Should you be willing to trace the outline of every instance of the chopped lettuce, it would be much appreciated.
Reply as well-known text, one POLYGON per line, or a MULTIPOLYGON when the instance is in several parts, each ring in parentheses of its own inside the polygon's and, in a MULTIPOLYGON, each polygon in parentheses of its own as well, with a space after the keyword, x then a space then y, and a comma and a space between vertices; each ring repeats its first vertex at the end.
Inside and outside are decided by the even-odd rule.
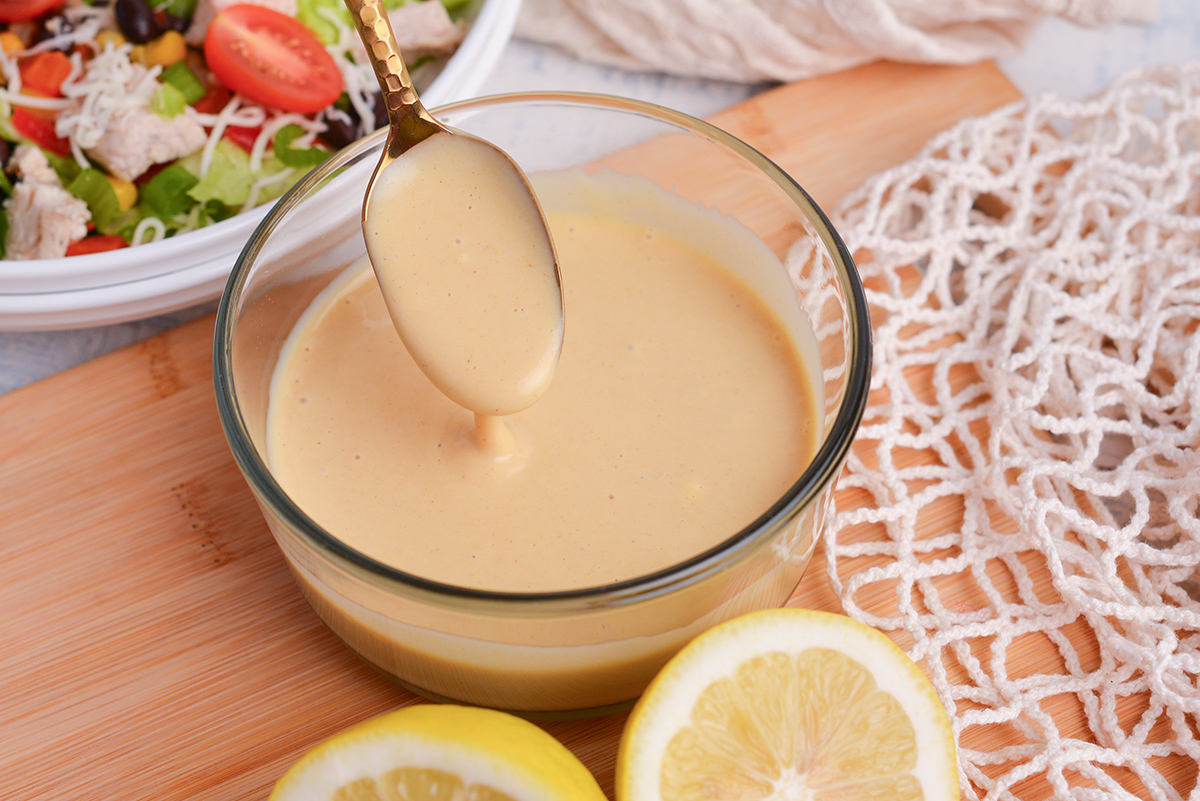
MULTIPOLYGON (((331 21, 331 17, 338 20, 343 28, 354 30, 353 22, 343 0, 298 0, 296 18, 315 33, 324 45, 335 44, 339 39, 339 26, 331 21)), ((405 5, 408 0, 384 0, 384 6, 389 9, 405 5)), ((448 9, 456 8, 468 0, 442 0, 448 9)))
POLYGON ((119 202, 114 188, 104 173, 92 167, 81 171, 66 187, 67 191, 84 201, 90 210, 92 222, 99 228, 106 228, 120 213, 119 202))
MULTIPOLYGON (((265 156, 260 170, 252 172, 250 168, 250 156, 246 151, 222 138, 216 145, 208 173, 193 187, 187 192, 189 196, 202 203, 215 200, 229 207, 239 208, 249 200, 251 187, 258 181, 290 168, 272 155, 265 156)), ((285 178, 261 189, 257 197, 259 204, 280 197, 291 185, 285 178)), ((197 153, 179 160, 177 165, 197 176, 200 171, 201 153, 197 153)))
POLYGON ((236 216, 239 212, 239 208, 228 206, 218 200, 208 200, 200 209, 200 224, 201 226, 225 220, 236 216))
POLYGON ((340 37, 339 26, 331 21, 331 17, 340 21, 343 27, 353 29, 353 23, 348 10, 341 0, 299 0, 297 7, 297 19, 316 34, 324 45, 335 44, 340 37))
POLYGON ((59 156, 43 149, 43 152, 49 164, 55 171, 64 187, 69 186, 83 170, 73 158, 59 156))
POLYGON ((164 220, 189 211, 198 202, 187 193, 199 183, 199 178, 178 164, 173 164, 164 168, 150 180, 143 185, 139 194, 140 202, 148 212, 164 220))
POLYGON ((10 107, 0 114, 0 138, 10 142, 19 142, 24 139, 16 130, 12 123, 12 108, 10 107))
MULTIPOLYGON (((137 205, 101 223, 97 220, 97 229, 102 233, 120 235, 130 242, 139 223, 147 217, 155 217, 163 222, 168 236, 187 230, 192 230, 231 218, 240 213, 248 200, 254 183, 290 169, 272 154, 264 158, 262 168, 254 173, 250 171, 249 156, 242 148, 222 139, 216 146, 208 173, 202 178, 198 177, 202 153, 196 153, 170 164, 141 186, 137 205)), ((288 189, 301 174, 298 170, 295 174, 259 188, 255 202, 260 205, 276 199, 288 189)))
POLYGON ((193 16, 198 0, 167 0, 167 3, 151 3, 158 10, 163 11, 178 17, 189 19, 193 16))

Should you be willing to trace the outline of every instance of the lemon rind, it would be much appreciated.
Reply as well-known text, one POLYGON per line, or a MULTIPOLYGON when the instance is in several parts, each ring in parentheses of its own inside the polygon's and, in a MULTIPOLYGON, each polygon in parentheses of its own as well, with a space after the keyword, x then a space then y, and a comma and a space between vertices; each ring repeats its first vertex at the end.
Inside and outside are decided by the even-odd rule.
POLYGON ((536 725, 516 717, 491 710, 447 705, 421 704, 384 714, 337 734, 312 749, 280 779, 269 801, 312 801, 329 799, 338 788, 358 779, 380 776, 384 771, 406 767, 437 769, 454 774, 468 784, 483 784, 522 801, 561 801, 566 798, 604 801, 604 796, 592 775, 566 747, 536 725))

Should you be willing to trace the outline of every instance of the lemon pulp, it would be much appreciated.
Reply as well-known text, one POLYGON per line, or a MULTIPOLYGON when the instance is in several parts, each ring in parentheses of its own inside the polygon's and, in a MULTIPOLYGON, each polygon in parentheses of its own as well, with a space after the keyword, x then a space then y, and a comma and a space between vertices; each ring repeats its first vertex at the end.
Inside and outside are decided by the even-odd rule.
POLYGON ((861 801, 881 799, 936 801, 959 798, 953 734, 946 712, 920 669, 883 634, 843 616, 807 610, 782 610, 754 613, 718 626, 696 639, 663 669, 632 713, 621 742, 617 771, 617 801, 861 801))
POLYGON ((333 792, 332 801, 518 801, 511 796, 481 783, 468 785, 459 777, 449 772, 431 769, 402 768, 384 772, 378 779, 368 777, 352 781, 333 792))

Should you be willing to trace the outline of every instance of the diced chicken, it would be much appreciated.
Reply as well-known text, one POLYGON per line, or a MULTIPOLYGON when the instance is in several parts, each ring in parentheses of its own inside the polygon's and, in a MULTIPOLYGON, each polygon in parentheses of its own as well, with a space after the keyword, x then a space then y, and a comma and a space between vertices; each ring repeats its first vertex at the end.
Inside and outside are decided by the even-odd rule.
POLYGON ((14 186, 13 194, 5 203, 9 226, 5 242, 6 250, 5 258, 17 260, 65 257, 68 246, 86 235, 91 215, 86 203, 65 190, 41 150, 29 145, 20 145, 15 149, 10 164, 20 179, 14 186))
MULTIPOLYGON (((440 0, 421 0, 421 2, 411 2, 389 11, 388 15, 401 53, 410 63, 419 57, 443 55, 454 51, 465 37, 465 28, 452 20, 440 0)), ((357 38, 352 47, 352 54, 356 63, 365 64, 369 61, 364 45, 357 38)))
POLYGON ((423 0, 419 2, 412 2, 387 12, 402 55, 410 59, 428 55, 442 55, 454 51, 462 41, 465 34, 464 28, 453 21, 440 0, 423 0))
POLYGON ((206 142, 207 135, 203 127, 191 116, 184 114, 169 119, 144 108, 132 108, 116 111, 108 122, 98 143, 85 151, 89 156, 104 167, 111 175, 124 180, 132 181, 146 171, 150 166, 183 157, 200 150, 206 142))
POLYGON ((9 166, 21 180, 61 187, 60 179, 41 150, 36 147, 22 144, 17 146, 13 152, 9 166))
POLYGON ((185 39, 193 46, 199 46, 203 43, 208 27, 218 14, 227 7, 242 3, 266 7, 292 17, 296 16, 298 8, 298 0, 199 0, 196 6, 192 17, 192 21, 185 35, 185 39))

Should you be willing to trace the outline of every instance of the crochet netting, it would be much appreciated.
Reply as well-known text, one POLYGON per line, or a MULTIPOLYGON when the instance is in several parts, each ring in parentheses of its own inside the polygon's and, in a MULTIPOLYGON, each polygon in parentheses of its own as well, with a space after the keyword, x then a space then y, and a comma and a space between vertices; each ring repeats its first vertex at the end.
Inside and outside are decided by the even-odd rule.
POLYGON ((1197 799, 1200 606, 1200 68, 1197 63, 1133 73, 1086 103, 1041 96, 962 123, 932 140, 914 160, 873 178, 839 207, 834 222, 856 256, 872 308, 875 358, 871 402, 845 470, 824 542, 828 575, 848 615, 890 632, 929 673, 955 724, 964 799, 1197 799))

